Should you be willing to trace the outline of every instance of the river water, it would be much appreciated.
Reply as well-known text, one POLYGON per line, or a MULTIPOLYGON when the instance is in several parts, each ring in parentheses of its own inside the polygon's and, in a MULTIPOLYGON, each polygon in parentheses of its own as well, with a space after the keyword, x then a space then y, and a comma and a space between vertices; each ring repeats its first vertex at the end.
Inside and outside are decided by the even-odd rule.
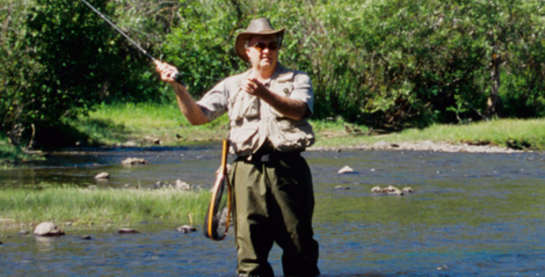
MULTIPOLYGON (((304 154, 310 164, 315 184, 316 206, 314 221, 316 237, 320 244, 320 269, 325 276, 545 276, 545 155, 541 153, 490 154, 405 151, 311 151, 304 154), (411 186, 416 192, 403 196, 374 195, 369 189, 376 185, 411 186), (337 170, 347 164, 357 172, 338 176, 337 170)), ((33 276, 42 274, 60 276, 233 276, 236 265, 236 255, 232 233, 224 242, 214 242, 204 238, 200 232, 185 234, 156 226, 135 235, 120 235, 112 233, 93 233, 90 240, 83 240, 80 234, 69 234, 59 238, 43 239, 28 235, 10 234, 4 236, 0 251, 0 276, 33 276)), ((172 182, 177 179, 207 187, 213 180, 213 174, 219 163, 219 148, 214 145, 182 148, 160 148, 90 149, 52 153, 46 162, 35 164, 29 168, 0 171, 0 185, 5 186, 32 185, 45 182, 118 187, 127 186, 152 187, 157 181, 172 182), (148 166, 127 168, 119 165, 125 157, 141 157, 150 162, 148 166), (113 177, 106 183, 97 183, 92 177, 100 171, 108 171, 113 177)), ((281 277, 280 250, 276 245, 271 252, 270 260, 277 275, 281 277)))

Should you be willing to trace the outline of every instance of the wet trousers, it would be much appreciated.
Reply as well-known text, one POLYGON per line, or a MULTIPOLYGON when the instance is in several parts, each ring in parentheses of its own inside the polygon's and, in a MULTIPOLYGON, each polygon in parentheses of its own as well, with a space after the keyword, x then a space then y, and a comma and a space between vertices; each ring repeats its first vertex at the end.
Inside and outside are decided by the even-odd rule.
POLYGON ((233 163, 232 182, 234 187, 235 219, 235 235, 238 258, 238 265, 237 269, 239 276, 258 276, 265 277, 274 276, 272 268, 268 262, 268 255, 275 241, 283 250, 282 261, 284 276, 316 276, 320 274, 317 266, 318 256, 318 243, 313 239, 312 220, 314 205, 314 197, 310 170, 304 158, 298 153, 286 153, 276 152, 267 156, 265 161, 258 159, 250 161, 245 158, 239 158, 233 163))

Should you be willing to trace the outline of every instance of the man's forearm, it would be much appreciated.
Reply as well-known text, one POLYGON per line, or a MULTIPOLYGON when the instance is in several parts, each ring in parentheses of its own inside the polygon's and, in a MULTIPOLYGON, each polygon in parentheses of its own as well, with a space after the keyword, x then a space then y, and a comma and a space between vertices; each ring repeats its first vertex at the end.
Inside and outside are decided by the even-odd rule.
POLYGON ((184 86, 178 83, 172 83, 173 88, 175 91, 178 106, 180 110, 192 125, 198 125, 206 123, 209 121, 208 119, 200 107, 189 94, 184 86))
POLYGON ((282 114, 287 117, 294 120, 301 120, 306 116, 308 112, 308 108, 306 104, 302 101, 293 99, 283 96, 268 91, 259 95, 260 98, 262 99, 282 114))
POLYGON ((153 60, 156 66, 156 70, 160 75, 161 80, 170 84, 173 88, 176 94, 176 97, 180 111, 181 111, 191 124, 196 125, 207 123, 209 121, 207 117, 191 96, 190 96, 185 87, 180 80, 176 80, 179 76, 178 69, 170 64, 162 62, 158 60, 153 60))
POLYGON ((266 102, 270 105, 276 110, 285 116, 291 119, 296 120, 301 120, 307 116, 310 112, 307 104, 303 101, 294 99, 278 94, 272 92, 266 87, 256 78, 250 78, 245 80, 241 86, 242 90, 249 94, 260 98, 266 102))

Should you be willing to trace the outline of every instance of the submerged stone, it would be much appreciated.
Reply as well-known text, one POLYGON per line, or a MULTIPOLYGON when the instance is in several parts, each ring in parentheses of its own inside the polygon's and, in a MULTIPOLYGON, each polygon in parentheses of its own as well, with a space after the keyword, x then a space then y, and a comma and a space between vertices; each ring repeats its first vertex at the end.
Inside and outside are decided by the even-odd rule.
POLYGON ((119 234, 133 234, 140 233, 137 230, 130 228, 120 228, 118 231, 119 234))
POLYGON ((386 193, 390 195, 395 195, 400 196, 404 195, 403 191, 397 188, 392 190, 391 190, 386 193))
POLYGON ((382 188, 379 186, 375 186, 371 188, 371 192, 376 193, 380 193, 382 192, 382 188))
POLYGON ((414 189, 411 187, 405 187, 402 189, 400 189, 394 186, 390 185, 389 186, 382 188, 379 186, 375 186, 371 188, 371 192, 375 193, 379 193, 383 194, 392 195, 402 196, 414 192, 414 189))
POLYGON ((178 227, 175 229, 179 232, 186 233, 195 232, 197 230, 194 226, 188 225, 183 225, 178 227))
POLYGON ((351 188, 347 186, 338 185, 333 188, 336 190, 348 190, 351 188))
POLYGON ((107 172, 100 172, 102 173, 98 173, 94 178, 98 180, 103 180, 108 179, 110 178, 110 174, 107 172))
POLYGON ((354 169, 347 165, 338 170, 337 174, 344 174, 355 173, 354 169))
POLYGON ((65 234, 62 230, 57 227, 53 222, 43 222, 36 226, 36 227, 34 231, 34 234, 38 236, 61 236, 65 234))
POLYGON ((401 190, 405 193, 413 193, 414 191, 415 190, 411 187, 405 187, 401 190))
POLYGON ((133 158, 127 158, 124 160, 122 162, 123 165, 143 165, 147 164, 147 161, 141 158, 137 158, 131 157, 133 158))

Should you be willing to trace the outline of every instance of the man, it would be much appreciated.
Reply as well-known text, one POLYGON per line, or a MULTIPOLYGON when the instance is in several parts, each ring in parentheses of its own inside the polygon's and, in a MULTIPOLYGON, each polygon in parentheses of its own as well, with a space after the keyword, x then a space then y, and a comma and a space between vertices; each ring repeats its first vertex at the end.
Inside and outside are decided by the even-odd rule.
POLYGON ((269 252, 275 241, 283 250, 282 263, 285 276, 315 276, 320 274, 317 266, 318 254, 318 243, 313 239, 312 220, 314 200, 310 169, 300 153, 314 142, 314 134, 307 119, 313 112, 313 93, 310 79, 306 73, 286 69, 278 63, 278 54, 285 29, 274 30, 267 18, 260 18, 251 21, 247 29, 236 37, 235 47, 237 54, 251 65, 249 71, 226 78, 205 94, 200 101, 195 102, 182 84, 175 81, 177 69, 170 65, 156 61, 156 68, 162 80, 171 84, 175 91, 179 108, 192 124, 204 124, 228 111, 230 121, 229 139, 233 150, 237 157, 232 167, 231 178, 234 188, 235 216, 235 234, 238 256, 238 276, 274 276, 273 271, 267 260, 269 252))

